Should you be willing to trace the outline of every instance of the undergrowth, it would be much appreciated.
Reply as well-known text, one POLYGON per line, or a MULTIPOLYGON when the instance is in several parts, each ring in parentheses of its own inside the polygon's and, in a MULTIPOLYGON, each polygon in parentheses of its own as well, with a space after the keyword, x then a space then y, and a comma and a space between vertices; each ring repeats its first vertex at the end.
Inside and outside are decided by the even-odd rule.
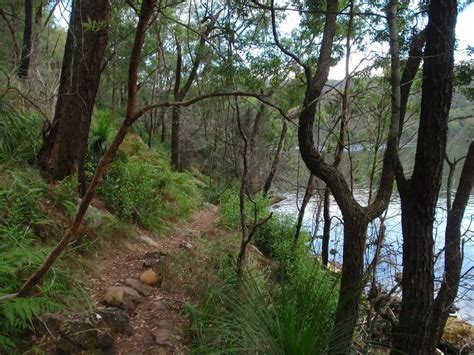
POLYGON ((193 209, 201 203, 202 199, 198 188, 189 174, 172 171, 166 152, 160 147, 151 149, 147 147, 139 137, 132 135, 127 138, 120 149, 119 155, 110 168, 99 190, 100 195, 111 209, 123 219, 131 222, 135 222, 152 230, 158 232, 166 230, 171 223, 189 215, 193 209))
MULTIPOLYGON (((37 170, 27 166, 14 167, 10 166, 0 173, 0 295, 10 294, 16 291, 26 279, 43 261, 52 247, 52 243, 40 241, 36 232, 37 227, 54 223, 41 207, 41 202, 47 198, 48 192, 48 187, 39 174, 37 170)), ((88 302, 88 297, 80 284, 75 279, 76 274, 72 273, 65 267, 66 263, 71 265, 71 261, 63 258, 50 270, 30 298, 16 298, 0 303, 0 352, 11 353, 18 344, 18 340, 23 332, 32 328, 35 317, 47 311, 55 311, 69 307, 85 306, 88 302)))
MULTIPOLYGON (((211 265, 200 267, 214 270, 215 278, 208 278, 208 288, 197 307, 187 305, 187 311, 192 320, 193 347, 192 352, 198 354, 228 353, 279 354, 325 354, 333 325, 336 308, 339 283, 338 277, 321 266, 310 252, 308 235, 302 234, 296 247, 292 246, 295 229, 293 220, 278 219, 274 217, 256 232, 254 243, 270 257, 277 267, 267 268, 261 265, 269 262, 265 257, 252 257, 241 280, 236 276, 235 265, 236 245, 232 253, 222 251, 222 248, 209 250, 211 265)), ((238 224, 238 196, 235 190, 222 196, 220 205, 221 221, 224 225, 235 228, 238 224)), ((261 195, 254 199, 257 209, 257 215, 266 217, 268 203, 261 195)), ((249 200, 249 207, 255 206, 249 200)))
POLYGON ((41 146, 41 131, 42 121, 38 116, 32 113, 17 113, 6 107, 0 102, 0 163, 4 163, 10 161, 25 161, 31 163, 35 158, 41 146))

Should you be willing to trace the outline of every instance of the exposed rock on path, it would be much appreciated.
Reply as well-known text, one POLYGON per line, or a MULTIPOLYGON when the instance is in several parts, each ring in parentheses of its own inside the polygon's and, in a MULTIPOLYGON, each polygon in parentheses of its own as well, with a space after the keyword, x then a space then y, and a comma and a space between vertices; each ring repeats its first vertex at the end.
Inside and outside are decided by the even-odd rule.
POLYGON ((164 237, 154 237, 151 232, 141 233, 133 240, 128 243, 126 250, 111 250, 100 263, 96 276, 93 276, 93 284, 92 295, 97 302, 112 305, 115 301, 117 307, 127 310, 133 335, 121 334, 114 334, 113 349, 110 353, 123 355, 146 354, 188 354, 186 329, 189 324, 183 312, 184 305, 192 300, 182 285, 173 285, 173 287, 161 287, 162 267, 163 262, 169 254, 181 249, 193 249, 193 239, 212 228, 217 217, 217 207, 207 204, 204 208, 193 215, 188 223, 179 226, 175 231, 164 237))

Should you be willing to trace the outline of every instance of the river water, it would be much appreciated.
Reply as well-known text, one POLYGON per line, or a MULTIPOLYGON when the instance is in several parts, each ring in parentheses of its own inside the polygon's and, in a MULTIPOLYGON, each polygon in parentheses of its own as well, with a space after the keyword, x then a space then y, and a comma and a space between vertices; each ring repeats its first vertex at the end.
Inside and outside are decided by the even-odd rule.
MULTIPOLYGON (((389 290, 394 284, 396 275, 402 272, 402 241, 400 203, 398 196, 393 196, 385 216, 386 236, 381 255, 381 261, 377 273, 377 281, 389 290)), ((456 305, 460 308, 457 316, 474 325, 474 212, 474 195, 471 195, 462 223, 462 231, 464 246, 464 257, 462 271, 463 275, 456 305)), ((435 263, 436 279, 438 284, 442 276, 443 262, 443 256, 440 252, 444 246, 444 233, 446 225, 446 196, 442 194, 439 199, 434 230, 435 240, 435 253, 440 253, 435 263)), ((331 258, 333 262, 342 263, 343 226, 341 213, 334 200, 331 200, 331 207, 332 225, 330 242, 331 258)), ((317 195, 310 200, 303 221, 303 229, 315 236, 313 247, 316 253, 321 253, 321 239, 316 237, 322 235, 323 223, 317 221, 319 199, 317 195)), ((297 218, 299 208, 304 192, 299 194, 293 193, 284 194, 285 199, 271 207, 274 212, 281 215, 297 218)), ((379 230, 380 220, 375 220, 369 227, 365 262, 367 266, 372 259, 374 251, 374 245, 379 230)), ((361 203, 367 199, 368 194, 367 190, 359 190, 354 194, 361 203)))

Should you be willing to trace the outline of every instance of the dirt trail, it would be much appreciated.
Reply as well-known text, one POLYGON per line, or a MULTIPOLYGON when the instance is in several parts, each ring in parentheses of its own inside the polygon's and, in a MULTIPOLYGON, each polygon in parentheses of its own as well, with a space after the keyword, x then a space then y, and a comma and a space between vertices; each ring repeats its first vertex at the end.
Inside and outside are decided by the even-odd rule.
MULTIPOLYGON (((159 287, 149 288, 150 294, 141 301, 130 315, 131 324, 133 328, 133 335, 116 337, 113 353, 122 355, 143 354, 151 355, 158 354, 186 354, 188 341, 186 333, 188 322, 183 313, 183 307, 186 302, 192 301, 187 294, 184 284, 180 286, 179 282, 171 288, 159 287)), ((112 286, 123 286, 127 279, 139 279, 141 273, 145 270, 144 265, 147 261, 147 255, 168 255, 182 248, 187 249, 193 248, 193 239, 197 237, 202 233, 212 229, 217 218, 217 207, 208 204, 201 210, 195 213, 187 223, 177 227, 165 237, 155 237, 149 232, 142 231, 133 239, 126 243, 125 250, 112 250, 101 262, 97 271, 97 277, 93 278, 92 296, 97 302, 101 301, 107 289, 112 286)))

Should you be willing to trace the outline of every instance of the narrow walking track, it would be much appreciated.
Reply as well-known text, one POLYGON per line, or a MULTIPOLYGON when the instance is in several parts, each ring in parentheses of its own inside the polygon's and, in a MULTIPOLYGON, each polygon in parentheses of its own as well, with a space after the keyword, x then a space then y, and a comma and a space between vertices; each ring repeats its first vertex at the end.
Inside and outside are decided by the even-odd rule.
MULTIPOLYGON (((115 340, 112 354, 145 354, 149 355, 160 354, 183 354, 188 353, 186 328, 189 324, 183 312, 185 303, 192 302, 192 296, 186 286, 185 280, 178 282, 173 278, 172 283, 162 276, 163 268, 166 264, 166 258, 181 249, 192 250, 194 239, 204 233, 212 229, 217 219, 217 210, 215 206, 206 204, 203 208, 194 214, 187 223, 179 227, 164 237, 155 237, 148 232, 142 231, 133 239, 126 243, 126 248, 111 250, 109 254, 102 259, 93 279, 92 296, 96 302, 103 302, 110 290, 125 289, 135 289, 140 295, 138 300, 134 299, 126 305, 130 318, 133 334, 129 336, 119 335, 115 340), (157 284, 152 287, 140 281, 140 276, 146 271, 151 269, 156 274, 157 284)), ((142 281, 149 281, 145 277, 142 281)))

